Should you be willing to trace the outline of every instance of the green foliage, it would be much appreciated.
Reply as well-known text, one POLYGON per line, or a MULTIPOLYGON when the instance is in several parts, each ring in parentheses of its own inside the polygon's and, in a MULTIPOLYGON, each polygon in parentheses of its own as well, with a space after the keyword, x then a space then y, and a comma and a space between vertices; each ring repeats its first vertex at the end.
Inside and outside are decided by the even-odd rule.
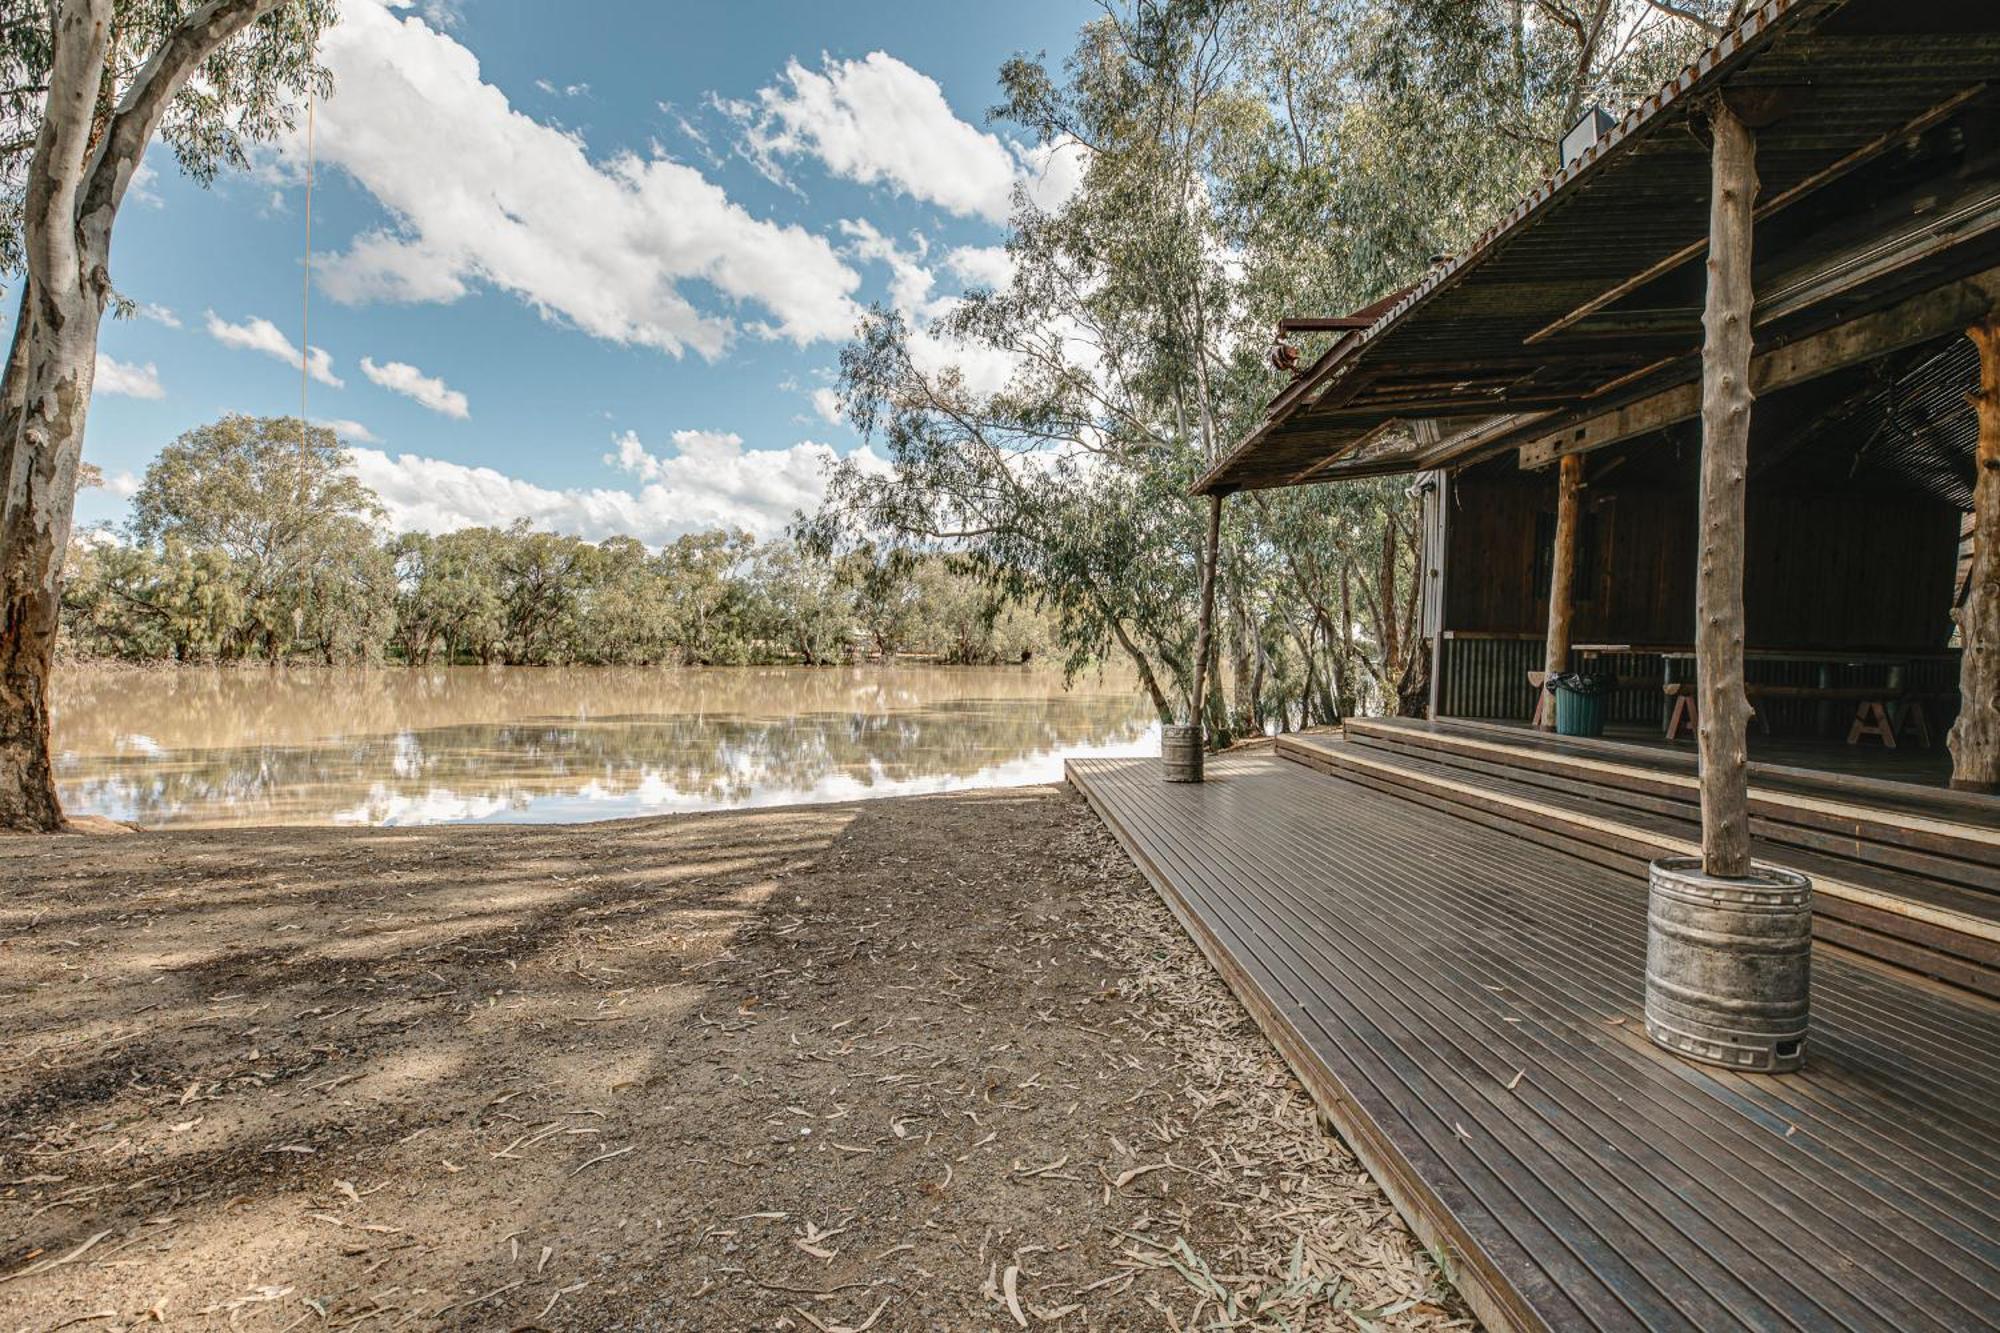
POLYGON ((413 663, 672 665, 840 662, 860 654, 921 654, 968 664, 1022 659, 1050 641, 1043 620, 941 559, 891 551, 855 552, 837 563, 821 548, 724 531, 692 533, 657 551, 622 535, 597 542, 517 526, 383 537, 377 498, 354 479, 332 434, 287 420, 232 416, 189 432, 163 450, 142 481, 125 543, 96 532, 72 542, 64 596, 63 641, 71 654, 179 661, 301 658, 331 664, 394 658, 413 663))
POLYGON ((1052 214, 1021 201, 1008 245, 1015 277, 1003 290, 973 294, 947 318, 923 331, 876 310, 844 353, 842 395, 854 422, 890 455, 892 474, 844 467, 812 527, 812 540, 952 553, 994 590, 1048 609, 1070 662, 1119 653, 1134 665, 1163 719, 1203 712, 1218 738, 1367 711, 1408 711, 1422 698, 1425 660, 1416 625, 1418 505, 1396 481, 1241 496, 1227 506, 1218 581, 1218 662, 1208 699, 1191 700, 1203 502, 1188 498, 1189 483, 1262 420, 1264 404, 1284 386, 1264 363, 1270 328, 1284 315, 1345 313, 1414 282, 1439 255, 1462 249, 1554 164, 1556 138, 1593 100, 1616 108, 1657 84, 1727 17, 1727 0, 1151 0, 1103 6, 1060 69, 1023 57, 1003 66, 1000 115, 1046 144, 1080 146, 1087 158, 1083 187, 1052 214), (977 382, 954 367, 954 345, 1013 367, 1005 386, 977 382))
MULTIPOLYGON (((232 415, 188 432, 166 447, 148 470, 133 503, 132 533, 142 547, 174 546, 194 552, 218 552, 230 565, 243 606, 242 633, 255 639, 264 656, 278 656, 295 644, 343 654, 379 640, 370 630, 388 614, 378 598, 356 591, 351 582, 378 568, 372 531, 381 511, 374 497, 344 469, 345 454, 330 429, 302 429, 297 418, 260 418, 232 415)), ((239 656, 249 645, 229 645, 239 656)))
MULTIPOLYGON (((186 173, 207 185, 222 168, 248 166, 248 145, 269 140, 291 124, 309 89, 324 98, 331 90, 331 75, 314 57, 318 37, 337 17, 337 0, 290 0, 251 25, 207 60, 170 102, 158 133, 186 173)), ((27 170, 42 119, 51 59, 54 4, 25 0, 0 16, 0 278, 21 270, 21 215, 27 170)), ((114 106, 150 56, 203 0, 116 0, 103 108, 114 106)))

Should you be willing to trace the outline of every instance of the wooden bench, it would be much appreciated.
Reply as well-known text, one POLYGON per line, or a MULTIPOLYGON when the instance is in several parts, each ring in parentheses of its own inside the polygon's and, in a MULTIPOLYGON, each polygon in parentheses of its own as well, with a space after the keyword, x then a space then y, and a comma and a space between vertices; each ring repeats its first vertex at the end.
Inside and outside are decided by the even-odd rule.
MULTIPOLYGON (((1931 746, 1931 732, 1921 695, 1866 686, 1844 687, 1748 683, 1744 689, 1753 702, 1752 711, 1765 735, 1771 734, 1768 721, 1753 703, 1759 699, 1793 699, 1817 701, 1853 702, 1857 708, 1845 743, 1853 745, 1870 736, 1881 740, 1886 748, 1897 748, 1899 735, 1914 730, 1922 747, 1931 746)), ((1684 724, 1691 735, 1700 725, 1695 682, 1671 682, 1663 686, 1664 694, 1673 701, 1665 736, 1670 741, 1677 740, 1684 724)))

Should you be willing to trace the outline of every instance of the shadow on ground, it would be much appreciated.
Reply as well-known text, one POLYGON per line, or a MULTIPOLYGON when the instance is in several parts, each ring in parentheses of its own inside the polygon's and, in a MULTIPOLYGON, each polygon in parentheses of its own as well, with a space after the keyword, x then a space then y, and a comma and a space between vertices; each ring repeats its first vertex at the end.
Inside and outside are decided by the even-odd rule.
POLYGON ((1222 1309, 1173 1242, 1200 1266, 1253 1232, 1242 1202, 1305 1172, 1339 1183, 1346 1219, 1315 1260, 1344 1274, 1299 1300, 1430 1327, 1454 1312, 1430 1299, 1436 1275, 1237 1013, 1213 1025, 1263 1064, 1263 1100, 1287 1097, 1288 1166, 1219 1151, 1226 1074, 1197 1062, 1133 987, 1132 969, 1185 947, 1070 793, 1030 788, 944 797, 560 827, 248 831, 0 841, 0 1299, 0 1328, 129 1327, 153 1318, 254 1328, 809 1328, 1176 1326, 1222 1309))

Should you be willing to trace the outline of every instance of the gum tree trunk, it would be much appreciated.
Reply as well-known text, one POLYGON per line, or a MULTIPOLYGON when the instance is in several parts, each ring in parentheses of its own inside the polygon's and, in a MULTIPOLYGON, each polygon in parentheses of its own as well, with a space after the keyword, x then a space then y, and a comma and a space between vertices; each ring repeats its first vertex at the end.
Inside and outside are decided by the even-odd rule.
POLYGON ((1207 674, 1213 639, 1213 612, 1222 497, 1220 493, 1210 494, 1202 572, 1196 648, 1190 702, 1190 723, 1198 727, 1203 725, 1206 713, 1205 696, 1207 674))
POLYGON ((22 311, 0 386, 0 830, 55 831, 64 826, 49 758, 48 684, 59 615, 62 565, 69 535, 102 314, 110 295, 109 246, 117 210, 171 99, 196 67, 278 0, 215 0, 189 13, 133 78, 127 93, 100 123, 114 0, 60 0, 46 103, 27 177, 23 206, 24 248, 28 274, 22 311))
POLYGON ((2000 315, 1994 315, 1967 331, 1980 353, 1981 385, 1971 397, 1979 422, 1973 527, 1973 552, 1966 597, 1958 618, 1961 647, 1961 710, 1947 740, 1953 759, 1952 786, 1962 789, 2000 793, 2000 315))
POLYGON ((1696 604, 1696 632, 1703 868, 1712 877, 1743 877, 1752 867, 1748 816, 1747 733, 1750 712, 1744 680, 1743 562, 1748 441, 1753 395, 1750 387, 1753 205, 1758 186, 1753 133, 1718 99, 1710 116, 1713 135, 1711 226, 1704 321, 1699 558, 1696 604))

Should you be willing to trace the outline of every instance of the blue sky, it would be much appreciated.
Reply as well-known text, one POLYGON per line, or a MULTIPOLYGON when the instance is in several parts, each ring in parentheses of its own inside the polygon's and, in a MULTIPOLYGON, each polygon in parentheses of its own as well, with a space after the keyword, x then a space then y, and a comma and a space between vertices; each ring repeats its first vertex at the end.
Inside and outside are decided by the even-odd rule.
MULTIPOLYGON (((1004 221, 1012 188, 1058 199, 1077 174, 1076 149, 1037 152, 985 118, 1001 61, 1019 50, 1063 56, 1093 8, 1080 0, 1023 0, 1004 6, 925 3, 552 4, 513 0, 345 0, 343 21, 322 48, 341 86, 317 116, 310 416, 340 425, 360 475, 382 494, 396 528, 437 528, 520 517, 594 538, 625 530, 653 542, 725 521, 774 534, 795 507, 812 504, 823 459, 859 446, 826 395, 858 307, 882 300, 925 325, 967 287, 1004 279, 1004 221)), ((229 411, 290 415, 299 409, 304 151, 298 136, 264 154, 255 169, 199 189, 160 151, 117 228, 113 281, 147 313, 107 322, 85 453, 113 482, 79 498, 79 522, 122 521, 136 476, 177 433, 229 411)))

